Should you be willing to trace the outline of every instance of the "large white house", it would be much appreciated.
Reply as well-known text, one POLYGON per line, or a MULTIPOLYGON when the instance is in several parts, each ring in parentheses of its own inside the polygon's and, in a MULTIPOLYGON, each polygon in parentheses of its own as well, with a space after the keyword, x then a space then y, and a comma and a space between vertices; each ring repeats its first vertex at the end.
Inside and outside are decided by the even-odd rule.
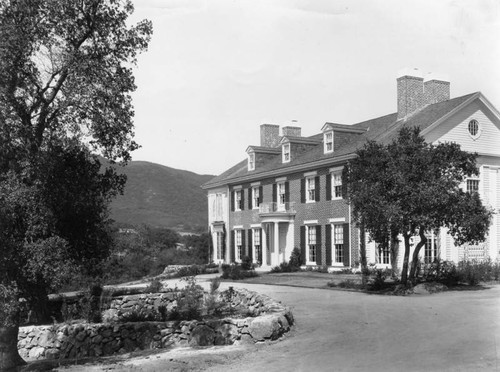
MULTIPOLYGON (((203 186, 208 192, 209 221, 213 242, 212 261, 217 262, 235 262, 247 255, 266 268, 289 259, 292 248, 299 247, 308 266, 327 266, 331 268, 356 267, 359 263, 360 233, 351 219, 350 207, 341 194, 341 171, 346 162, 355 156, 355 151, 369 139, 386 143, 392 139, 403 126, 418 126, 429 143, 456 142, 464 150, 478 153, 479 177, 464 180, 463 188, 471 192, 479 192, 484 203, 492 208, 495 212, 486 240, 480 244, 457 247, 444 229, 437 233, 428 233, 428 241, 422 250, 420 259, 428 262, 436 258, 458 262, 462 258, 500 260, 500 113, 480 92, 450 99, 450 82, 429 76, 425 78, 416 71, 406 71, 397 78, 397 112, 359 123, 351 124, 326 123, 315 136, 301 137, 301 128, 294 126, 283 126, 281 136, 278 125, 261 124, 261 144, 246 148, 246 158, 203 186)), ((367 238, 367 256, 369 262, 382 266, 391 264, 388 251, 382 251, 367 238)), ((400 249, 399 266, 404 250, 400 249)))

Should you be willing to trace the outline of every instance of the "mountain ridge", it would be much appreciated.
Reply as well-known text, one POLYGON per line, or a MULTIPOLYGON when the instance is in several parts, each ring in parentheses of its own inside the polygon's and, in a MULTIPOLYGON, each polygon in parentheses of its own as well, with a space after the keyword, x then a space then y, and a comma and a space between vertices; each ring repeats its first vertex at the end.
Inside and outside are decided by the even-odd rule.
POLYGON ((127 166, 118 168, 118 172, 127 176, 127 181, 123 195, 117 196, 112 202, 110 208, 111 216, 117 223, 136 226, 144 224, 156 227, 163 227, 192 232, 206 230, 208 222, 208 214, 206 192, 200 186, 215 176, 206 174, 200 175, 192 171, 176 169, 150 161, 130 161, 127 166))

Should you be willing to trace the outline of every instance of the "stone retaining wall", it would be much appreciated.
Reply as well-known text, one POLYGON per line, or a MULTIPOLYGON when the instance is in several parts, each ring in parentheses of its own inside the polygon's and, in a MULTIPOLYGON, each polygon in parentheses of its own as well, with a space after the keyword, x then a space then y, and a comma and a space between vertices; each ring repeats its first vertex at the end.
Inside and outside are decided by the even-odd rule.
MULTIPOLYGON (((19 331, 18 347, 20 355, 27 360, 50 358, 55 359, 79 358, 108 355, 146 349, 188 345, 196 346, 222 345, 263 342, 276 339, 288 331, 293 324, 293 316, 288 308, 266 296, 242 289, 234 290, 232 305, 236 308, 246 309, 247 313, 258 316, 239 319, 228 318, 202 321, 185 321, 97 324, 79 324, 75 325, 61 324, 49 326, 41 326, 21 327, 19 331)), ((112 308, 121 311, 139 304, 156 307, 164 301, 172 306, 173 296, 162 294, 127 296, 112 302, 112 308)))

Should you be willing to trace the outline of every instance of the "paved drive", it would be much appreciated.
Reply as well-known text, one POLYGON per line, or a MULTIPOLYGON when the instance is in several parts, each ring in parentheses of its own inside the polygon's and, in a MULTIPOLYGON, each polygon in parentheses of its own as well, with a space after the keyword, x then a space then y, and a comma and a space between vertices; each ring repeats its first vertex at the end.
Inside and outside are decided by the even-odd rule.
POLYGON ((295 329, 283 339, 269 345, 213 347, 204 349, 178 349, 156 355, 125 360, 116 359, 113 365, 75 366, 69 369, 90 371, 94 370, 157 371, 261 371, 269 372, 296 371, 427 371, 500 371, 500 286, 496 285, 489 289, 472 291, 452 291, 434 295, 397 297, 333 290, 243 283, 222 283, 221 290, 230 286, 243 287, 265 294, 290 306, 296 321, 295 329))

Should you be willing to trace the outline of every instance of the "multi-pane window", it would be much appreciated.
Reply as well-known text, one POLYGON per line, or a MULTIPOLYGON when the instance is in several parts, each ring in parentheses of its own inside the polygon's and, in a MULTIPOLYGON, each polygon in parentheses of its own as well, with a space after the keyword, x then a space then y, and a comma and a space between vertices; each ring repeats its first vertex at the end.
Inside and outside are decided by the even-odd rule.
POLYGON ((306 200, 307 202, 311 202, 315 201, 315 177, 307 177, 306 180, 306 200))
POLYGON ((336 173, 332 173, 332 199, 341 199, 342 197, 342 176, 341 172, 334 172, 336 173))
POLYGON ((281 182, 277 184, 278 194, 278 204, 281 205, 285 205, 286 197, 286 191, 285 182, 281 182))
POLYGON ((316 226, 308 226, 307 229, 307 234, 308 260, 310 262, 316 262, 317 252, 317 247, 316 230, 316 226))
POLYGON ((289 162, 290 160, 290 144, 288 143, 289 144, 284 144, 282 145, 282 149, 283 153, 282 154, 283 158, 283 162, 289 162))
POLYGON ((260 203, 260 188, 258 187, 253 187, 252 190, 252 201, 253 205, 252 206, 254 209, 259 207, 260 203))
POLYGON ((236 230, 236 238, 235 236, 236 242, 236 261, 241 261, 243 253, 242 238, 242 230, 236 230))
POLYGON ((253 243, 254 247, 255 259, 258 263, 262 263, 262 257, 261 238, 261 233, 260 229, 254 229, 253 232, 253 243))
POLYGON ((435 261, 438 257, 439 256, 438 249, 437 240, 437 236, 433 234, 431 234, 426 236, 427 240, 424 247, 424 263, 431 263, 435 261))
POLYGON ((324 136, 325 153, 333 152, 333 132, 326 132, 324 136))
POLYGON ((334 224, 333 227, 333 235, 334 257, 334 262, 337 263, 343 263, 344 240, 343 231, 343 225, 341 224, 334 224))
POLYGON ((467 179, 466 184, 466 188, 468 193, 478 193, 479 191, 479 180, 475 179, 467 179))
POLYGON ((255 169, 255 153, 249 153, 248 156, 248 170, 251 171, 255 169))
POLYGON ((385 244, 381 244, 379 245, 378 246, 378 263, 383 264, 390 264, 390 248, 385 244))
POLYGON ((243 209, 242 203, 242 190, 236 190, 234 196, 235 194, 234 201, 235 202, 234 209, 235 211, 239 211, 243 209))
POLYGON ((222 232, 217 232, 216 235, 217 253, 217 260, 222 260, 223 258, 223 250, 222 252, 223 246, 223 236, 222 232))

